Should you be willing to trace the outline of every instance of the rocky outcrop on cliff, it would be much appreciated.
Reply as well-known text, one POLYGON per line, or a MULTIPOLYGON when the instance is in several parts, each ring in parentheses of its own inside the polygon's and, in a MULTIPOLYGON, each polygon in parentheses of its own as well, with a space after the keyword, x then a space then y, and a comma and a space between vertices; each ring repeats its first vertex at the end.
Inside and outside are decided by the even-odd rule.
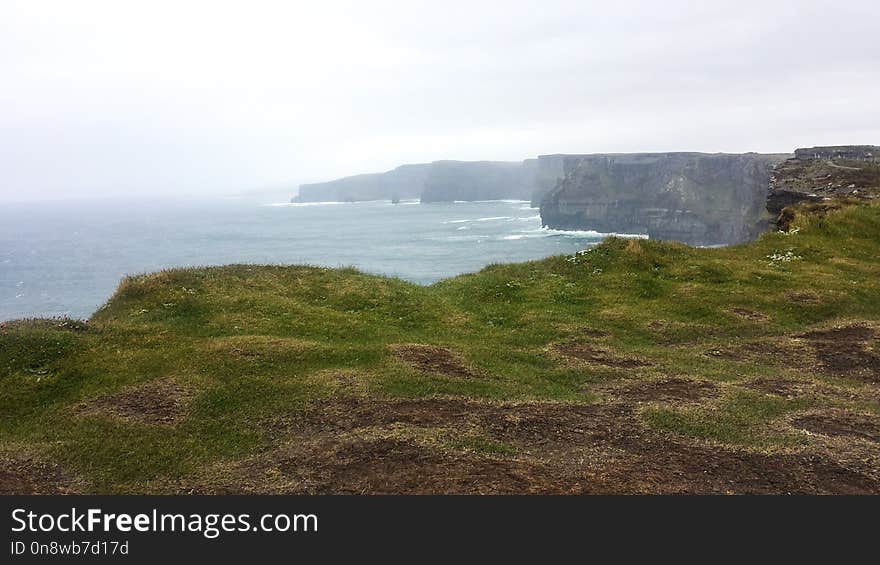
POLYGON ((739 243, 753 238, 768 225, 766 207, 767 190, 773 166, 785 159, 786 155, 675 153, 647 153, 570 156, 565 158, 565 178, 546 195, 541 204, 542 223, 547 227, 570 230, 592 230, 608 233, 641 233, 655 239, 674 240, 696 245, 714 245, 739 243))
POLYGON ((767 202, 767 210, 775 217, 779 217, 784 208, 802 202, 815 202, 835 198, 862 198, 867 199, 880 197, 880 146, 844 146, 801 148, 796 150, 794 158, 788 159, 776 167, 771 178, 767 202))

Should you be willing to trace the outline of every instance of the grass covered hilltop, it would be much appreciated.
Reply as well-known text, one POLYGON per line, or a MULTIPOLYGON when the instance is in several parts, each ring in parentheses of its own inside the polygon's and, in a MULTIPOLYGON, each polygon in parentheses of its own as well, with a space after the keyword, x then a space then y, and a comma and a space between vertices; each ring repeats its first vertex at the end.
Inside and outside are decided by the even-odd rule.
POLYGON ((0 325, 0 492, 202 493, 880 493, 880 205, 861 204, 796 214, 789 233, 766 233, 753 243, 721 249, 701 249, 657 241, 612 239, 587 252, 526 263, 494 266, 425 287, 345 269, 243 265, 173 270, 125 279, 109 302, 89 320, 23 320, 0 325))

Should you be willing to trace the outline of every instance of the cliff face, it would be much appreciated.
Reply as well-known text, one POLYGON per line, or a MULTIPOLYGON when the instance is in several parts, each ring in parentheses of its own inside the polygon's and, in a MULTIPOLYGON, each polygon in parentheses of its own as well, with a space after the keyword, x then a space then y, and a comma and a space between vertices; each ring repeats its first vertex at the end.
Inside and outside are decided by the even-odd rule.
POLYGON ((766 206, 767 192, 773 166, 785 159, 785 155, 674 153, 569 156, 564 158, 565 178, 546 195, 541 204, 542 223, 550 228, 592 230, 601 232, 642 233, 654 239, 674 240, 696 245, 732 244, 749 240, 766 228, 768 221, 766 206))

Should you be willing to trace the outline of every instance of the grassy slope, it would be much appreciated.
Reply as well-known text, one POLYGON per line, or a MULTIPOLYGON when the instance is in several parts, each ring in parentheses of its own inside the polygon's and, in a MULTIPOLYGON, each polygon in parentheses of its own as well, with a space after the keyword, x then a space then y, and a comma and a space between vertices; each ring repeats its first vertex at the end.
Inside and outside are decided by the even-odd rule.
MULTIPOLYGON (((721 249, 696 249, 671 243, 611 239, 587 253, 519 264, 499 265, 426 287, 343 269, 238 265, 174 270, 125 279, 112 299, 86 323, 32 320, 7 323, 0 330, 0 452, 20 453, 58 463, 81 479, 84 490, 102 492, 142 492, 156 489, 222 460, 234 461, 274 445, 265 423, 280 414, 295 413, 317 398, 346 394, 332 376, 342 371, 353 375, 357 393, 374 398, 451 396, 478 399, 604 403, 606 390, 622 383, 680 376, 717 383, 722 394, 698 403, 650 402, 638 413, 645 427, 696 442, 717 442, 739 449, 772 452, 799 446, 808 438, 772 425, 782 416, 828 404, 863 414, 880 414, 874 382, 771 354, 725 355, 745 344, 767 343, 814 328, 857 321, 880 322, 880 206, 858 205, 822 218, 799 217, 797 234, 768 233, 751 244, 721 249), (138 384, 169 378, 194 394, 185 417, 174 426, 148 424, 97 412, 81 414, 76 405, 138 384), (474 371, 489 378, 469 378, 421 372, 391 354, 389 343, 433 343, 458 353, 474 371), (768 394, 743 386, 759 376, 817 383, 848 393, 834 396, 768 394), (615 359, 647 364, 578 362, 560 355, 553 345, 584 339, 615 359)), ((472 449, 504 458, 506 446, 478 436, 461 441, 472 449)))

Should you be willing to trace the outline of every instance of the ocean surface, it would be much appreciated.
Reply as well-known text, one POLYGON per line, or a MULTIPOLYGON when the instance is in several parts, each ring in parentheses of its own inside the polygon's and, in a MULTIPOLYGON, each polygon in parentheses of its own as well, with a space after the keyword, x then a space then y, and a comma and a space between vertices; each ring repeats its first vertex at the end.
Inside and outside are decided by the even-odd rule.
POLYGON ((496 201, 437 204, 375 202, 298 204, 277 203, 246 197, 193 201, 65 201, 41 203, 0 204, 0 320, 34 317, 66 316, 85 319, 110 297, 122 277, 172 267, 239 263, 353 266, 367 272, 397 277, 419 284, 428 284, 463 273, 474 272, 491 263, 515 262, 574 252, 597 244, 603 236, 594 232, 565 232, 541 228, 538 211, 522 201, 496 201))

